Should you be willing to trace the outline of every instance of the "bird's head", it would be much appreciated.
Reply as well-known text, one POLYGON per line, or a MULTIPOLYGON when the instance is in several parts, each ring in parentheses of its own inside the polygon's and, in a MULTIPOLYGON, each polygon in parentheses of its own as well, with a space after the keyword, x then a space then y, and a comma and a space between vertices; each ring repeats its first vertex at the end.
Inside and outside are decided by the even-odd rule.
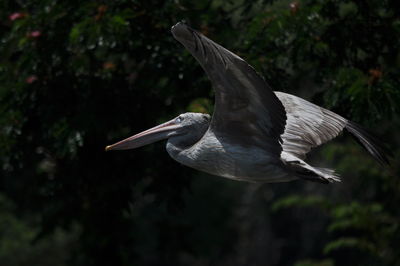
POLYGON ((198 139, 204 134, 208 127, 210 122, 210 117, 208 114, 196 113, 184 113, 169 121, 157 126, 137 134, 113 144, 106 147, 106 151, 113 150, 121 150, 132 149, 156 142, 157 141, 173 137, 189 135, 190 133, 191 137, 186 140, 198 139))

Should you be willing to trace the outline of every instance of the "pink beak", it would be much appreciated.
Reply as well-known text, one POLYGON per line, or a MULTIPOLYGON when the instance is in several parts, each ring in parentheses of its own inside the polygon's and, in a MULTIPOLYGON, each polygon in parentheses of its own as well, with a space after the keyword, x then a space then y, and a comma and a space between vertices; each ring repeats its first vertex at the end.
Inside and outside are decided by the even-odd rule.
POLYGON ((157 126, 137 134, 116 143, 108 146, 104 149, 107 151, 112 150, 121 150, 132 149, 140 147, 160 140, 165 139, 177 133, 176 132, 181 126, 174 119, 157 126))

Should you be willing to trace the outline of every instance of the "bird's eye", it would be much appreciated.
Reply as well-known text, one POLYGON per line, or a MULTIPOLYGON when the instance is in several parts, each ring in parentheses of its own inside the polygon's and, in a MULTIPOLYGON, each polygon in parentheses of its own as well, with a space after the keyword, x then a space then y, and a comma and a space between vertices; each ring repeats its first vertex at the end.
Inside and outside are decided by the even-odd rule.
POLYGON ((179 116, 176 118, 176 122, 180 123, 181 122, 183 121, 183 117, 179 116))

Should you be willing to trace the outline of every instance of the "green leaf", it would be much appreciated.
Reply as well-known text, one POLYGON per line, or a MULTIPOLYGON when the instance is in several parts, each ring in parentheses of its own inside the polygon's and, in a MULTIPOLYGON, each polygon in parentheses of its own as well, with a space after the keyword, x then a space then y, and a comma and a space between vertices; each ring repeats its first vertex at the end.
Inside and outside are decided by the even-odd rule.
POLYGON ((313 260, 309 259, 311 260, 305 260, 299 261, 294 264, 294 266, 334 266, 334 261, 332 259, 318 260, 313 260))
POLYGON ((368 241, 361 239, 349 237, 343 237, 329 243, 324 247, 323 252, 324 254, 328 254, 339 249, 348 248, 355 248, 366 251, 372 252, 376 251, 375 250, 374 244, 368 241))
POLYGON ((329 206, 329 202, 324 198, 320 196, 309 196, 291 195, 278 200, 274 202, 271 208, 273 211, 277 211, 282 209, 294 207, 311 207, 315 206, 323 208, 327 208, 329 206))

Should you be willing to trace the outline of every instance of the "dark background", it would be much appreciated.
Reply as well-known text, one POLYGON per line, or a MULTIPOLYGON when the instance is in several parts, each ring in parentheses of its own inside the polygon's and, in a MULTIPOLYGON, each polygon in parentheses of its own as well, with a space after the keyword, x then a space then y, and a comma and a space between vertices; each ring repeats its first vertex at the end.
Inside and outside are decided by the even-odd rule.
POLYGON ((360 0, 337 1, 331 0, 277 1, 223 0, 111 1, 1 0, 0 8, 0 264, 5 266, 26 265, 287 265, 306 266, 359 265, 400 265, 400 184, 399 180, 400 42, 400 9, 396 1, 360 0), (260 72, 274 89, 295 94, 334 111, 367 127, 391 148, 394 154, 391 171, 383 169, 350 137, 345 135, 312 152, 310 161, 317 166, 336 168, 344 181, 328 185, 300 181, 277 184, 247 184, 208 175, 180 165, 169 157, 162 142, 135 150, 104 153, 105 146, 187 111, 212 112, 213 90, 201 67, 170 34, 170 26, 182 20, 244 58, 260 72))

